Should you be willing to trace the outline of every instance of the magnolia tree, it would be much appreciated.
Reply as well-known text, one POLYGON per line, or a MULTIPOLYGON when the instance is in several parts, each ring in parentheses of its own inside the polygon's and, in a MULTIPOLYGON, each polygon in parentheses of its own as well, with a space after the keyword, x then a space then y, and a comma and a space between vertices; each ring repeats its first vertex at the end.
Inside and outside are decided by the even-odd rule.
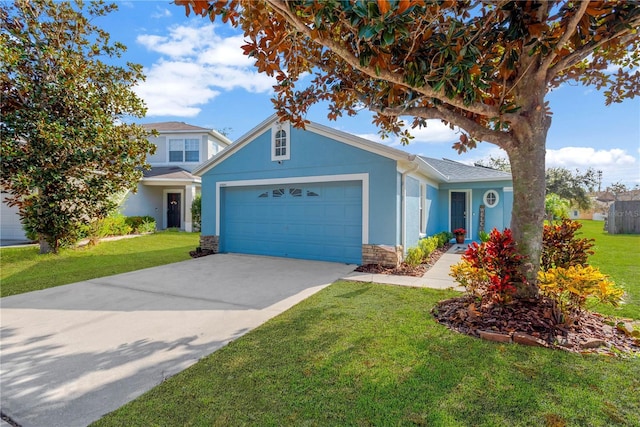
POLYGON ((111 43, 108 34, 93 24, 93 19, 104 15, 115 9, 115 5, 56 2, 52 0, 17 0, 0 3, 0 102, 2 116, 0 121, 2 188, 10 193, 9 202, 17 206, 26 230, 40 236, 41 252, 56 251, 66 241, 73 241, 81 225, 105 216, 115 207, 119 195, 126 189, 133 189, 141 176, 140 166, 146 166, 146 155, 155 148, 146 138, 148 132, 139 126, 122 123, 125 116, 143 117, 146 110, 142 102, 130 88, 143 78, 141 65, 132 64, 122 67, 111 64, 125 49, 124 45, 111 43))
POLYGON ((305 115, 311 105, 320 101, 328 102, 328 118, 335 119, 344 114, 353 115, 364 106, 375 113, 374 122, 384 134, 400 134, 406 143, 410 137, 410 129, 404 125, 403 118, 407 117, 412 128, 426 126, 429 119, 439 119, 451 126, 462 129, 460 140, 453 145, 460 152, 474 147, 477 141, 487 141, 500 147, 508 153, 513 175, 514 203, 511 226, 520 250, 529 260, 523 268, 529 283, 520 289, 522 295, 537 294, 536 277, 541 253, 545 189, 545 141, 552 117, 544 98, 549 90, 571 80, 603 90, 607 104, 638 95, 640 86, 640 40, 637 32, 640 21, 640 7, 636 2, 518 1, 432 1, 425 0, 329 1, 236 0, 206 1, 175 0, 177 4, 213 20, 218 16, 243 30, 247 44, 243 47, 244 53, 254 59, 258 69, 277 79, 274 103, 279 116, 304 127, 305 115))

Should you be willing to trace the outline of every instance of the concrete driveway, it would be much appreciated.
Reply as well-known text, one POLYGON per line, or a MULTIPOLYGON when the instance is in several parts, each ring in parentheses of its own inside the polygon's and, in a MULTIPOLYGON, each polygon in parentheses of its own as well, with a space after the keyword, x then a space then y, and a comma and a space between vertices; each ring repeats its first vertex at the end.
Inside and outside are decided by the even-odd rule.
POLYGON ((344 264, 228 254, 219 254, 163 266, 62 286, 1 299, 0 338, 1 349, 0 386, 2 412, 21 426, 85 426, 140 395, 214 351, 282 312, 353 270, 356 266, 344 264))

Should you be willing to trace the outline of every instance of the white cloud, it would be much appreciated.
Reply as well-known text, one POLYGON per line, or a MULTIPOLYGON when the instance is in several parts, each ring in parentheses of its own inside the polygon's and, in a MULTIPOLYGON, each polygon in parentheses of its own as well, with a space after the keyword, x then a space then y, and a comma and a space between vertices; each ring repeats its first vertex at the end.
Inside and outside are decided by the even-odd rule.
POLYGON ((153 18, 165 18, 173 16, 170 10, 166 8, 162 8, 158 6, 156 6, 156 12, 152 13, 151 16, 153 18))
MULTIPOLYGON (((431 144, 452 143, 459 140, 460 135, 459 130, 453 130, 439 120, 428 120, 426 127, 412 129, 409 125, 403 128, 408 129, 414 139, 409 143, 413 145, 422 144, 431 144)), ((403 147, 399 137, 392 136, 386 139, 382 139, 379 134, 359 134, 358 136, 393 147, 403 147)))
POLYGON ((147 115, 173 115, 181 117, 192 117, 197 115, 200 111, 199 105, 205 104, 217 96, 220 92, 212 89, 207 85, 200 67, 196 64, 185 62, 167 62, 161 60, 153 65, 151 69, 147 71, 147 80, 136 89, 137 94, 145 101, 149 110, 147 115))
POLYGON ((615 148, 607 150, 599 150, 589 147, 566 147, 559 149, 548 149, 546 155, 546 167, 562 167, 572 170, 579 170, 583 172, 589 168, 603 171, 603 184, 609 184, 615 182, 621 182, 633 185, 640 182, 640 167, 638 164, 638 159, 623 149, 615 148))
POLYGON ((608 150, 599 150, 589 147, 564 147, 558 150, 548 149, 546 153, 546 161, 548 167, 562 167, 571 168, 607 166, 613 165, 624 166, 632 165, 636 163, 636 159, 624 150, 615 148, 608 150))
POLYGON ((221 37, 216 33, 214 24, 187 26, 183 25, 170 27, 167 35, 144 34, 137 37, 137 42, 150 51, 160 54, 160 58, 144 71, 147 76, 146 81, 141 83, 135 91, 146 102, 148 109, 147 116, 168 115, 183 117, 194 117, 201 111, 200 106, 210 102, 223 91, 228 91, 239 88, 251 93, 259 93, 270 92, 276 80, 256 70, 251 59, 244 56, 240 47, 244 44, 242 36, 221 37))

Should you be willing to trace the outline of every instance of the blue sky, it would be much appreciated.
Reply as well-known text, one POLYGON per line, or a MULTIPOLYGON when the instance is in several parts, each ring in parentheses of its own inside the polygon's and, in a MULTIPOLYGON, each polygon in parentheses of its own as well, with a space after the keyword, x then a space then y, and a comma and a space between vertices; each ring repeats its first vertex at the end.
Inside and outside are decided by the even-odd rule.
MULTIPOLYGON (((186 17, 183 8, 165 1, 119 1, 119 10, 95 22, 111 34, 112 40, 124 43, 129 48, 122 59, 143 65, 147 80, 134 89, 147 103, 148 111, 144 123, 175 120, 227 132, 231 140, 237 139, 274 112, 270 101, 274 80, 254 69, 252 60, 242 55, 240 47, 243 43, 243 34, 218 20, 214 23, 196 16, 186 17)), ((571 170, 592 168, 603 171, 603 188, 610 183, 622 182, 629 186, 640 184, 640 99, 627 100, 621 104, 605 106, 603 97, 595 88, 565 84, 547 96, 553 115, 553 123, 547 137, 547 167, 561 166, 571 170)), ((494 144, 484 143, 463 155, 459 155, 450 147, 460 136, 437 121, 430 122, 429 127, 414 132, 415 139, 407 146, 401 147, 395 139, 380 140, 377 129, 371 122, 371 114, 367 111, 360 112, 357 117, 328 121, 324 105, 316 105, 308 116, 310 120, 399 148, 411 153, 433 157, 454 159, 467 163, 504 155, 494 144)))

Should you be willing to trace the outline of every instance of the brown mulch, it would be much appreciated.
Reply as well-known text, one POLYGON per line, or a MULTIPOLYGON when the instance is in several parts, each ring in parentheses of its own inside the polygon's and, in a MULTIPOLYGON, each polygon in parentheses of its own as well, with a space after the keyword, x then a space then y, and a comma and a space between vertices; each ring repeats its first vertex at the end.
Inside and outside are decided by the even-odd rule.
POLYGON ((433 309, 432 313, 438 321, 452 329, 465 334, 497 341, 504 339, 516 340, 516 335, 524 340, 526 344, 560 349, 578 353, 595 353, 613 355, 633 355, 640 356, 640 340, 632 335, 633 325, 631 320, 616 320, 596 313, 584 311, 569 325, 559 324, 554 304, 550 299, 543 297, 536 300, 516 300, 507 304, 500 304, 484 301, 474 295, 466 295, 439 302, 433 309))
POLYGON ((434 265, 437 260, 445 253, 446 253, 453 244, 448 244, 440 248, 435 250, 430 256, 426 263, 414 267, 407 265, 404 262, 395 268, 389 267, 385 267, 379 264, 370 264, 362 265, 356 268, 355 271, 376 274, 401 275, 420 277, 424 275, 429 268, 434 265))

